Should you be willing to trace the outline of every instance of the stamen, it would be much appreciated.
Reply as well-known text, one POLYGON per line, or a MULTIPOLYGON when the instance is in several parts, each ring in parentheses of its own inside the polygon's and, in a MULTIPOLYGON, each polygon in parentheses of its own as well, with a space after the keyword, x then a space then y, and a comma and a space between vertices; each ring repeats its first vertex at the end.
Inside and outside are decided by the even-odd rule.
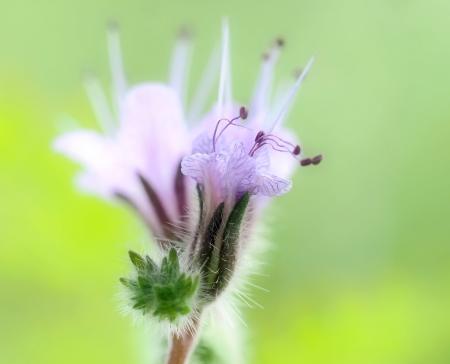
POLYGON ((239 117, 244 120, 247 119, 248 115, 248 110, 243 106, 241 106, 239 113, 239 117))
POLYGON ((300 165, 303 166, 307 166, 311 164, 312 164, 312 162, 311 158, 304 158, 306 159, 302 159, 300 162, 300 165))
POLYGON ((185 92, 187 80, 189 72, 192 51, 191 32, 187 27, 182 27, 179 31, 173 52, 170 70, 170 84, 178 93, 181 99, 184 103, 185 92))
POLYGON ((287 153, 291 154, 294 158, 300 154, 301 150, 300 145, 295 145, 273 134, 265 134, 264 131, 259 131, 255 137, 255 142, 249 152, 249 156, 253 156, 256 151, 262 147, 266 145, 270 146, 273 150, 287 153))
POLYGON ((303 68, 298 68, 293 71, 293 76, 296 81, 301 75, 303 71, 303 68))
POLYGON ((248 111, 243 105, 240 109, 239 117, 238 115, 230 120, 225 118, 219 119, 217 123, 216 124, 213 135, 213 151, 217 150, 216 149, 216 142, 229 126, 231 125, 245 128, 245 126, 233 123, 236 121, 240 119, 245 120, 248 115, 248 111), (223 121, 227 122, 227 123, 217 135, 217 133, 220 125, 223 121))
POLYGON ((266 136, 277 140, 294 148, 298 145, 295 145, 281 138, 274 134, 266 134, 266 136))
POLYGON ((321 162, 323 158, 322 155, 318 155, 312 158, 306 158, 301 160, 300 163, 301 166, 317 165, 321 162))
POLYGON ((259 131, 256 136, 255 138, 255 142, 258 143, 264 135, 264 132, 263 131, 259 131))
MULTIPOLYGON (((256 134, 255 138, 255 142, 249 152, 249 156, 253 156, 259 149, 265 146, 269 146, 273 150, 278 152, 287 153, 297 160, 301 153, 301 149, 300 145, 296 145, 281 138, 276 135, 272 134, 267 134, 261 130, 256 134)), ((320 154, 312 159, 310 158, 304 158, 299 161, 300 165, 305 166, 312 164, 318 165, 322 158, 320 154)))
POLYGON ((99 80, 93 74, 87 74, 85 80, 85 86, 86 92, 97 120, 104 131, 109 134, 113 132, 115 128, 115 122, 106 96, 103 89, 100 84, 99 80))
POLYGON ((300 75, 297 79, 294 85, 288 93, 276 117, 273 122, 271 127, 269 130, 271 133, 279 123, 283 120, 289 109, 293 101, 294 97, 300 88, 314 61, 314 56, 308 62, 306 66, 300 75))
POLYGON ((323 157, 322 155, 318 155, 312 158, 312 163, 313 165, 317 165, 320 164, 321 160, 322 162, 323 157))
POLYGON ((199 116, 203 111, 213 88, 216 80, 216 76, 219 69, 220 61, 220 54, 218 49, 214 49, 209 59, 201 78, 198 86, 192 100, 190 109, 188 115, 189 115, 188 120, 191 121, 195 121, 199 119, 199 116))
POLYGON ((231 78, 229 46, 229 28, 227 20, 224 20, 222 27, 222 52, 221 59, 220 80, 219 84, 218 107, 218 115, 223 115, 224 111, 230 107, 232 98, 231 93, 231 78))
POLYGON ((284 150, 290 153, 293 153, 293 150, 292 150, 287 146, 281 143, 275 139, 272 138, 268 135, 267 135, 263 137, 263 142, 272 143, 276 146, 283 149, 284 150))
POLYGON ((272 149, 272 150, 280 152, 292 154, 292 153, 290 150, 277 148, 277 146, 275 146, 269 142, 265 142, 265 141, 256 146, 255 148, 255 145, 249 153, 250 156, 254 156, 255 152, 261 148, 262 147, 266 145, 270 146, 272 149))
POLYGON ((280 37, 278 37, 275 41, 276 45, 279 47, 283 47, 285 45, 285 41, 284 38, 280 37))
POLYGON ((284 44, 284 40, 281 38, 277 38, 274 42, 274 44, 269 51, 264 53, 262 57, 263 61, 258 79, 255 86, 254 96, 252 102, 251 107, 253 112, 258 113, 262 110, 267 106, 272 84, 273 75, 275 66, 279 57, 280 51, 284 44))
POLYGON ((116 102, 116 111, 119 115, 127 88, 127 84, 123 64, 122 55, 119 34, 119 28, 117 22, 110 22, 108 26, 107 39, 108 37, 108 49, 110 62, 110 66, 112 75, 114 90, 114 95, 116 102))

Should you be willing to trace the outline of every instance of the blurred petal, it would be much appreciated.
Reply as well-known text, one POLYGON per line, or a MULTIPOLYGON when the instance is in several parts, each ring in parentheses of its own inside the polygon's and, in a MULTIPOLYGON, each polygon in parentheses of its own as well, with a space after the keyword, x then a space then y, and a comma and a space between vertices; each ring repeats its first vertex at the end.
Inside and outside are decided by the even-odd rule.
POLYGON ((121 149, 131 164, 151 183, 157 193, 164 197, 172 214, 175 214, 176 198, 174 188, 174 181, 181 159, 189 149, 189 138, 183 116, 181 103, 178 94, 171 88, 163 84, 150 83, 137 86, 130 90, 126 97, 121 120, 122 124, 118 136, 121 149))
POLYGON ((57 138, 54 143, 53 146, 56 151, 64 155, 89 168, 97 169, 116 162, 114 159, 116 146, 112 140, 95 132, 87 130, 81 130, 64 134, 57 138))

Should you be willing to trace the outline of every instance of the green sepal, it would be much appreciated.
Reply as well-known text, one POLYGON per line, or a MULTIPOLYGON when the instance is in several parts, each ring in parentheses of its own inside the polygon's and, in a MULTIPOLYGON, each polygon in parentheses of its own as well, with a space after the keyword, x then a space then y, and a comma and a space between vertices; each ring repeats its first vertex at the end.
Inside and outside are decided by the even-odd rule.
POLYGON ((126 287, 132 289, 136 288, 136 282, 130 279, 124 278, 122 277, 119 279, 122 284, 126 287))
POLYGON ((214 288, 217 296, 226 287, 234 271, 237 255, 240 230, 245 213, 250 199, 250 193, 245 193, 238 201, 231 212, 226 223, 223 234, 223 240, 218 269, 217 277, 214 288))
POLYGON ((199 281, 198 276, 192 276, 185 273, 181 272, 177 250, 172 247, 167 256, 163 258, 159 267, 149 256, 142 258, 139 254, 132 252, 129 253, 131 261, 136 269, 137 274, 134 279, 120 278, 120 282, 131 292, 130 298, 133 308, 142 312, 144 315, 148 313, 162 320, 168 320, 173 322, 182 316, 187 315, 192 312, 199 285, 199 281))
POLYGON ((192 242, 189 246, 188 254, 191 261, 195 261, 196 254, 198 249, 199 238, 203 229, 203 222, 205 218, 204 213, 204 199, 203 186, 197 183, 196 188, 198 197, 199 207, 199 211, 198 216, 199 216, 196 228, 194 233, 192 242))
POLYGON ((217 237, 222 224, 224 212, 224 207, 225 205, 223 201, 216 209, 213 214, 209 222, 204 235, 201 245, 199 259, 200 257, 199 265, 207 278, 210 274, 210 260, 211 260, 215 250, 217 237))
POLYGON ((133 251, 130 250, 128 253, 131 261, 133 264, 138 270, 145 269, 145 264, 146 266, 144 259, 138 254, 133 251))
MULTIPOLYGON (((212 302, 224 289, 228 283, 234 271, 236 260, 241 225, 250 199, 250 193, 245 193, 235 204, 228 217, 220 237, 215 236, 213 241, 210 243, 212 246, 205 271, 205 281, 206 285, 204 299, 205 302, 212 302)), ((221 229, 217 228, 216 233, 221 229)))
POLYGON ((157 264, 148 256, 145 257, 146 263, 146 268, 147 270, 150 274, 157 270, 158 268, 157 264))

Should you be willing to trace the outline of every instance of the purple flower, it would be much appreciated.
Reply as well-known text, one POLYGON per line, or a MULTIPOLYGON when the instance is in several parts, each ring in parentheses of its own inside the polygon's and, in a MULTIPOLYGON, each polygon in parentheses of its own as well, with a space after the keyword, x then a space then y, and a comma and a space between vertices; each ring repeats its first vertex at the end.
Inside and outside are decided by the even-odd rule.
POLYGON ((252 100, 250 109, 240 108, 233 102, 231 94, 231 81, 229 55, 229 35, 228 28, 225 24, 223 32, 222 59, 218 102, 201 123, 203 131, 193 142, 192 154, 182 159, 182 173, 191 177, 203 187, 206 206, 213 210, 219 203, 223 202, 230 207, 245 193, 268 197, 276 196, 286 193, 291 187, 290 175, 295 168, 305 160, 302 156, 303 151, 292 134, 281 126, 292 104, 294 97, 313 63, 312 58, 296 80, 293 86, 283 95, 281 103, 271 111, 269 100, 274 67, 283 43, 281 40, 277 40, 269 53, 264 55, 262 67, 252 100))
POLYGON ((154 236, 164 239, 175 239, 178 227, 186 220, 189 201, 187 192, 188 182, 180 172, 180 163, 183 156, 189 151, 191 138, 187 125, 182 101, 189 54, 189 40, 186 35, 180 36, 174 51, 169 84, 150 82, 128 87, 123 69, 117 27, 113 26, 109 31, 109 49, 114 89, 114 104, 112 110, 98 81, 91 77, 86 81, 87 92, 98 120, 103 129, 103 133, 87 130, 80 130, 66 133, 56 139, 53 146, 56 150, 83 165, 84 171, 78 176, 77 181, 80 188, 108 199, 119 199, 134 207, 149 226, 154 236))
POLYGON ((130 291, 133 308, 170 322, 171 344, 168 362, 184 362, 189 355, 206 306, 214 304, 238 274, 244 274, 240 267, 246 261, 241 259, 251 239, 250 228, 268 199, 288 192, 292 184, 290 178, 293 171, 300 166, 317 165, 323 159, 320 155, 310 158, 304 156, 302 148, 294 135, 282 126, 296 95, 313 63, 312 58, 290 88, 272 100, 272 82, 275 65, 284 42, 279 38, 263 57, 260 74, 248 109, 235 102, 232 96, 228 25, 224 22, 221 58, 215 51, 211 56, 188 109, 184 103, 191 49, 188 33, 183 31, 174 49, 168 83, 147 82, 129 87, 123 69, 117 26, 111 27, 108 38, 113 87, 113 104, 109 103, 98 81, 91 77, 86 84, 88 96, 103 132, 80 130, 67 133, 57 138, 53 146, 56 150, 81 164, 84 168, 76 180, 82 189, 109 199, 118 199, 132 206, 148 225, 153 235, 167 253, 159 265, 150 258, 131 252, 130 257, 138 275, 133 278, 120 280, 130 291), (217 101, 207 114, 203 113, 217 77, 219 75, 219 89, 217 101), (193 200, 194 181, 197 185, 198 200, 193 200), (199 202, 198 209, 192 207, 193 202, 199 202))
POLYGON ((181 34, 174 49, 168 84, 149 82, 129 87, 124 73, 117 26, 112 26, 109 31, 108 41, 113 85, 113 106, 109 103, 98 81, 91 76, 86 83, 87 93, 103 132, 84 130, 69 132, 57 138, 54 144, 56 150, 83 165, 84 169, 76 180, 80 188, 108 199, 119 199, 132 206, 146 222, 154 236, 162 239, 179 240, 181 230, 191 231, 193 222, 188 218, 191 207, 189 175, 204 188, 204 196, 212 209, 223 201, 230 207, 245 193, 269 197, 283 194, 291 188, 290 177, 300 158, 302 165, 316 164, 317 159, 301 159, 301 150, 292 134, 282 127, 282 123, 311 65, 312 59, 293 85, 273 108, 269 102, 274 68, 283 43, 278 39, 269 52, 264 55, 260 74, 249 110, 240 107, 232 100, 229 52, 229 32, 226 23, 223 28, 222 57, 213 52, 188 110, 184 105, 185 94, 191 49, 189 36, 184 30, 181 34), (218 73, 220 75, 218 100, 210 112, 202 114, 218 73))

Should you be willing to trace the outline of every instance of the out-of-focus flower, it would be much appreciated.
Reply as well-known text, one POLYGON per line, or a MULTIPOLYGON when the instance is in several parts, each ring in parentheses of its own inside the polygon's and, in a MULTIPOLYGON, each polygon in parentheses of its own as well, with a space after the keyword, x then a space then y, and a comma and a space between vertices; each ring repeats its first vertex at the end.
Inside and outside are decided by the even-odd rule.
POLYGON ((176 45, 168 84, 150 82, 128 87, 123 69, 117 26, 112 25, 108 33, 108 41, 114 89, 114 111, 113 113, 99 83, 95 78, 91 77, 86 82, 87 92, 98 120, 103 129, 103 134, 90 130, 80 130, 64 134, 57 139, 54 144, 55 149, 83 165, 84 170, 77 179, 78 185, 85 190, 109 199, 118 198, 134 207, 149 226, 154 236, 162 240, 176 240, 180 225, 186 224, 188 205, 187 180, 180 172, 180 163, 183 156, 189 151, 191 137, 188 130, 182 101, 190 51, 190 40, 186 33, 181 34, 176 45))

